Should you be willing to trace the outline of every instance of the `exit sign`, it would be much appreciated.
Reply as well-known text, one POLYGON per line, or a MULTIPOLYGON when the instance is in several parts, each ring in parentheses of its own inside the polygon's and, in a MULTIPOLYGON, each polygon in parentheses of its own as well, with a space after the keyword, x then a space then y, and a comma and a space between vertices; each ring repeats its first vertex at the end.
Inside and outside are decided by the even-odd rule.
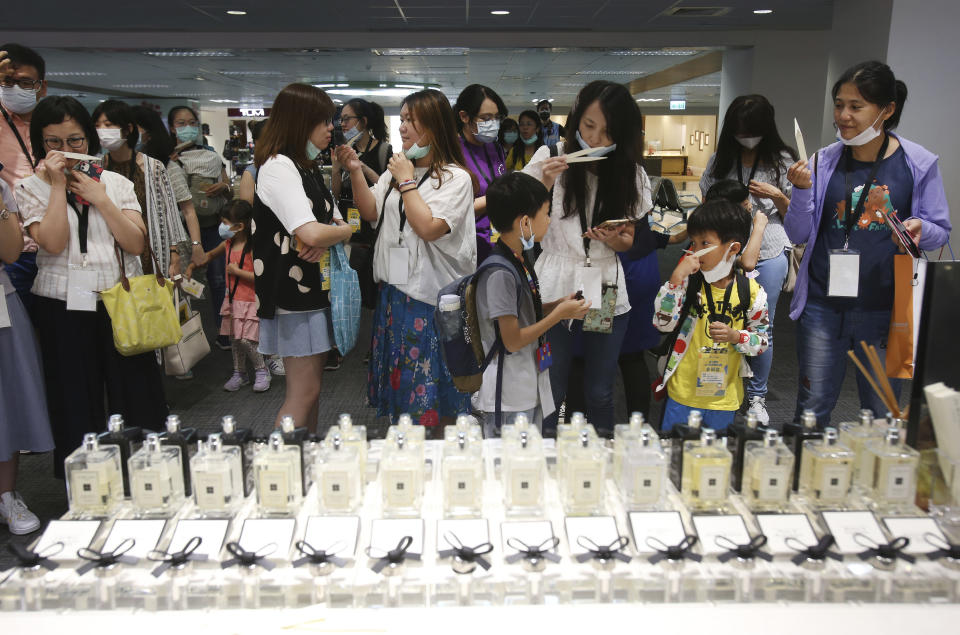
POLYGON ((686 100, 670 100, 670 110, 685 110, 686 106, 686 100))

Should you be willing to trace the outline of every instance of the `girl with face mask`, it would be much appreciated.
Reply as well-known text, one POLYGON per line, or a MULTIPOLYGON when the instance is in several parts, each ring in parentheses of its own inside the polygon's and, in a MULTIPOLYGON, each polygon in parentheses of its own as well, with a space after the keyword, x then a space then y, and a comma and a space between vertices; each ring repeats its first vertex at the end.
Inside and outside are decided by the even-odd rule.
MULTIPOLYGON (((774 108, 763 95, 740 95, 730 104, 724 117, 717 144, 717 152, 710 158, 700 181, 701 194, 706 201, 706 194, 715 183, 725 180, 739 181, 748 191, 754 215, 764 214, 765 219, 759 256, 755 269, 758 281, 768 295, 770 322, 772 326, 780 293, 787 275, 789 264, 789 251, 792 247, 783 225, 790 200, 791 185, 786 177, 787 169, 797 158, 795 150, 784 143, 776 127, 774 108)), ((756 415, 762 425, 769 422, 765 401, 773 354, 771 329, 771 345, 761 354, 749 360, 753 376, 746 381, 748 412, 756 415)))
POLYGON ((544 145, 542 135, 542 129, 536 112, 531 110, 524 110, 518 118, 518 134, 507 155, 507 166, 509 170, 522 170, 540 147, 544 145))
MULTIPOLYGON (((892 132, 900 120, 908 89, 884 63, 873 61, 859 64, 845 71, 832 87, 837 142, 790 166, 787 176, 794 188, 784 227, 793 242, 807 243, 791 305, 791 317, 797 321, 799 381, 796 417, 806 408, 816 412, 819 427, 828 426, 844 378, 848 349, 862 357, 861 340, 883 349, 887 339, 894 296, 894 257, 902 246, 885 221, 894 211, 922 250, 934 250, 948 242, 951 224, 936 154, 892 132)), ((881 414, 887 410, 861 374, 856 374, 861 407, 881 414)), ((895 392, 899 392, 901 380, 890 380, 895 392)))

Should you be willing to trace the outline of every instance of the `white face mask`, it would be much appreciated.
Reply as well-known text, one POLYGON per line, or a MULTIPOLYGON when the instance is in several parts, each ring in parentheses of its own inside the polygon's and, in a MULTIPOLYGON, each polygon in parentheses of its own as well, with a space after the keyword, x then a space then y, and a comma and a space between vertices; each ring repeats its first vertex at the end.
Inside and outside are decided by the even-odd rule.
POLYGON ((24 89, 19 86, 11 87, 0 87, 0 103, 9 111, 21 115, 31 112, 37 106, 37 97, 38 93, 24 89))
POLYGON ((101 145, 105 151, 110 152, 119 149, 126 143, 126 139, 122 136, 122 130, 118 128, 98 128, 97 132, 101 145))
POLYGON ((881 133, 880 130, 874 127, 882 115, 881 111, 874 123, 851 139, 847 139, 843 138, 839 129, 837 130, 836 139, 846 146, 861 146, 879 137, 881 133))
POLYGON ((737 136, 736 139, 742 146, 748 149, 753 149, 759 145, 763 138, 762 136, 748 137, 743 137, 737 136))
POLYGON ((731 272, 735 259, 735 255, 729 258, 732 246, 732 242, 726 250, 722 259, 717 265, 710 270, 700 270, 706 282, 711 284, 724 278, 731 272))
POLYGON ((477 131, 474 136, 480 143, 491 143, 497 139, 500 126, 500 121, 496 119, 488 121, 477 121, 477 131))

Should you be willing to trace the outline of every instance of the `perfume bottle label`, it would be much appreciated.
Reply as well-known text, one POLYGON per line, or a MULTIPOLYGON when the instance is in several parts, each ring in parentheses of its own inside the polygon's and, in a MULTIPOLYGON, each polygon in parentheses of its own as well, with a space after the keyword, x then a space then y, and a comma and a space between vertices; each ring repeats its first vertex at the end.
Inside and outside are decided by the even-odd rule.
POLYGON ((663 487, 663 480, 664 466, 638 466, 633 469, 633 490, 629 496, 633 501, 643 503, 653 503, 659 500, 663 487))
POLYGON ((788 489, 790 482, 791 468, 786 465, 766 465, 758 468, 758 473, 753 484, 754 496, 759 501, 773 502, 786 501, 788 494, 788 489))
POLYGON ((258 476, 257 490, 260 507, 272 509, 287 509, 291 487, 287 469, 280 469, 261 469, 258 476))
POLYGON ((152 509, 161 508, 169 502, 171 491, 171 486, 169 476, 164 474, 165 470, 155 469, 141 469, 133 472, 131 476, 131 493, 137 507, 144 509, 152 509))
POLYGON ((604 496, 604 482, 602 478, 602 472, 599 466, 589 465, 579 465, 571 469, 570 483, 571 503, 589 505, 594 504, 604 496))
POLYGON ((698 498, 703 501, 708 501, 723 500, 726 498, 728 466, 701 466, 699 470, 698 489, 699 489, 698 498))
POLYGON ((193 488, 198 508, 205 510, 221 510, 232 502, 232 491, 229 471, 196 471, 193 475, 193 488))
POLYGON ((324 470, 322 473, 320 486, 321 498, 324 508, 332 510, 347 510, 350 506, 350 497, 349 476, 348 472, 339 470, 324 470))
POLYGON ((511 471, 510 478, 510 491, 511 499, 508 504, 512 506, 530 507, 539 505, 541 500, 541 492, 540 471, 535 469, 519 469, 515 468, 511 471))
POLYGON ((839 464, 829 464, 821 466, 821 477, 819 481, 819 492, 816 497, 822 501, 842 501, 846 496, 849 490, 850 484, 850 466, 846 463, 839 464))
POLYGON ((98 508, 107 504, 109 500, 109 487, 104 469, 91 468, 75 470, 71 473, 71 497, 76 505, 82 508, 98 508))
POLYGON ((915 466, 912 464, 894 464, 887 466, 885 482, 880 484, 885 486, 884 496, 887 501, 895 502, 899 501, 906 502, 912 502, 915 494, 914 480, 915 466))
POLYGON ((445 486, 448 507, 468 507, 479 506, 478 483, 475 474, 473 470, 463 469, 461 470, 451 469, 447 471, 445 486))
POLYGON ((385 503, 391 507, 413 507, 416 501, 415 482, 415 476, 412 470, 391 470, 384 473, 383 477, 384 499, 385 503))

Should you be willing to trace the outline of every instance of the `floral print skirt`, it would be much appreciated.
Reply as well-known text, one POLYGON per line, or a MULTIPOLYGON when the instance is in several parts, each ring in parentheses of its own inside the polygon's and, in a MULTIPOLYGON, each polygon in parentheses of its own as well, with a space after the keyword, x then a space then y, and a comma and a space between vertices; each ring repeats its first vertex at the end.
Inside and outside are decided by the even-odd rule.
POLYGON ((434 307, 409 297, 391 285, 381 283, 379 289, 379 302, 374 318, 372 347, 368 379, 368 395, 371 406, 376 408, 378 416, 387 416, 394 419, 401 414, 410 414, 414 421, 428 426, 439 425, 439 417, 451 417, 470 412, 470 395, 457 390, 443 360, 434 321, 434 307))

